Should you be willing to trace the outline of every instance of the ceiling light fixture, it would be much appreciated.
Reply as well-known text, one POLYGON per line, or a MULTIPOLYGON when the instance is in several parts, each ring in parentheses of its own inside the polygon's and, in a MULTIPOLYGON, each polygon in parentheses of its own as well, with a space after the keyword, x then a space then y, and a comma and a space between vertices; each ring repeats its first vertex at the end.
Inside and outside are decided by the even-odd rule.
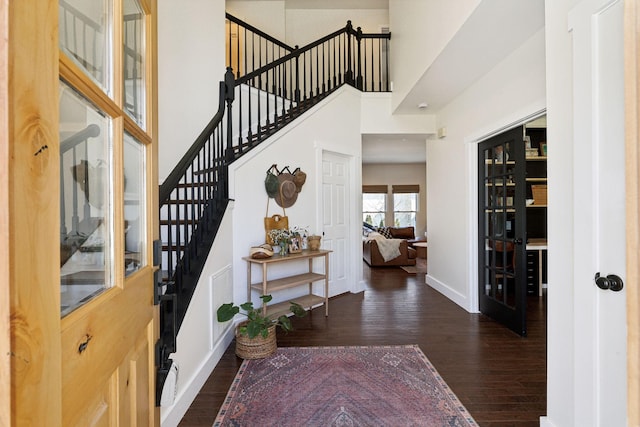
POLYGON ((423 102, 419 104, 418 103, 418 108, 423 109, 427 108, 428 107, 428 103, 424 102, 423 102))

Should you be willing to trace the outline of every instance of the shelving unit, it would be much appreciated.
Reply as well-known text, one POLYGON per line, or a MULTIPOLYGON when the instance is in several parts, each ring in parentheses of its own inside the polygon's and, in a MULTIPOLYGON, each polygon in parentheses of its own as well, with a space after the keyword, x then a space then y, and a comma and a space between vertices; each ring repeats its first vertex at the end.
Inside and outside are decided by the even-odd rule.
POLYGON ((248 257, 243 258, 247 263, 247 297, 250 302, 252 290, 257 291, 262 295, 271 294, 278 291, 297 287, 308 284, 308 289, 307 293, 298 297, 288 299, 284 302, 273 304, 263 304, 263 313, 272 317, 276 317, 289 312, 290 302, 296 302, 306 309, 310 309, 314 306, 324 304, 325 308, 325 316, 328 316, 328 288, 329 256, 330 250, 322 250, 312 251, 306 250, 299 253, 291 253, 287 255, 277 255, 264 259, 255 259, 248 257), (268 267, 277 264, 290 263, 308 260, 308 272, 275 279, 269 279, 268 267), (262 278, 260 282, 252 282, 252 270, 254 265, 261 266, 262 278), (324 279, 324 295, 317 295, 313 293, 313 283, 324 279), (323 270, 319 272, 313 272, 313 259, 324 257, 323 270))
MULTIPOLYGON (((533 196, 532 185, 547 185, 547 155, 542 155, 526 157, 526 179, 525 179, 527 199, 534 199, 533 204, 527 205, 526 215, 527 227, 527 294, 542 296, 542 285, 546 280, 547 205, 546 194, 542 201, 533 196)), ((531 141, 531 146, 541 154, 540 145, 546 143, 546 128, 526 127, 525 132, 531 141)))

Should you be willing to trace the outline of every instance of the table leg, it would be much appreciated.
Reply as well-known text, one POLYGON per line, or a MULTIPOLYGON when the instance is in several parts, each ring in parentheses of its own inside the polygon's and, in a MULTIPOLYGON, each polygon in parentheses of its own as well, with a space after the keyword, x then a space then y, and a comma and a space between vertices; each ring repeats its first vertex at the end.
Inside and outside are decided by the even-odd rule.
POLYGON ((329 254, 325 254, 324 266, 325 272, 325 287, 324 291, 325 301, 325 316, 328 317, 328 304, 329 274, 329 254))

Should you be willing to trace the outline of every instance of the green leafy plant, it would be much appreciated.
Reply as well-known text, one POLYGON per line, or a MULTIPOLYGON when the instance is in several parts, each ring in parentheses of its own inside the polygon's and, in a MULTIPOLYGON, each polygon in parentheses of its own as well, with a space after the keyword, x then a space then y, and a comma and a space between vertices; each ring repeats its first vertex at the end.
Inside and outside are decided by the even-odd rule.
MULTIPOLYGON (((250 338, 254 338, 260 335, 265 339, 268 335, 268 330, 271 325, 281 326, 283 330, 288 331, 292 330, 291 322, 287 315, 282 315, 277 318, 273 319, 268 316, 263 315, 262 307, 254 308, 253 303, 250 301, 237 306, 232 303, 227 303, 220 306, 217 311, 217 321, 224 322, 231 320, 236 314, 241 313, 247 317, 247 321, 243 325, 239 327, 239 333, 247 336, 250 338)), ((306 312, 302 306, 294 302, 290 302, 290 310, 295 316, 300 317, 306 316, 306 312)), ((262 295, 260 297, 263 303, 269 303, 272 299, 272 295, 262 295)))

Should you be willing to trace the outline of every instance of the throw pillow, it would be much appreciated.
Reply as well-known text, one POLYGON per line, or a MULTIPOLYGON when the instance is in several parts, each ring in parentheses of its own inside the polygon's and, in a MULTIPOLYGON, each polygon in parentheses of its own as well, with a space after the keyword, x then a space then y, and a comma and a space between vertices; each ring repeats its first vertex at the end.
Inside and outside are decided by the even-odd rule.
POLYGON ((377 230, 380 234, 384 236, 385 238, 390 239, 392 238, 392 236, 388 227, 379 227, 377 230))

